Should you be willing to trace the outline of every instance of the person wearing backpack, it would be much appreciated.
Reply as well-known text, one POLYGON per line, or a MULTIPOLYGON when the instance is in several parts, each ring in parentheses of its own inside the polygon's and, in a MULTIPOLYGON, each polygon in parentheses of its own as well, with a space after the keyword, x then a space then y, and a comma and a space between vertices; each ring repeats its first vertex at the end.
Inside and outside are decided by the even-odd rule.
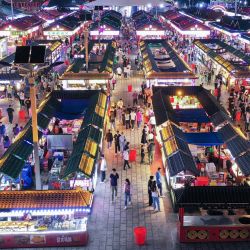
POLYGON ((130 206, 131 204, 131 184, 129 180, 130 179, 126 179, 124 184, 124 188, 125 202, 125 206, 124 208, 126 211, 128 203, 130 206))
POLYGON ((116 174, 116 169, 114 168, 113 167, 112 172, 110 175, 110 182, 112 194, 112 203, 114 200, 114 196, 117 197, 117 182, 119 178, 119 176, 117 172, 116 174))

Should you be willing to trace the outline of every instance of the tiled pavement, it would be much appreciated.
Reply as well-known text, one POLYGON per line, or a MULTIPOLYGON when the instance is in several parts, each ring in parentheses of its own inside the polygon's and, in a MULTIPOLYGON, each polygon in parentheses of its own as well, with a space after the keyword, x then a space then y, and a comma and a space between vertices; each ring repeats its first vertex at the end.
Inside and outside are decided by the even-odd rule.
MULTIPOLYGON (((108 176, 112 168, 116 168, 120 176, 118 188, 118 196, 114 204, 111 201, 111 191, 108 181, 104 184, 98 183, 95 194, 93 210, 88 222, 88 229, 90 237, 88 247, 56 248, 45 248, 48 249, 75 249, 98 250, 134 250, 138 249, 153 250, 246 250, 250 249, 250 243, 235 243, 221 244, 217 243, 197 244, 179 244, 177 236, 177 215, 173 213, 170 201, 165 186, 164 191, 165 197, 161 199, 161 208, 162 212, 154 213, 147 205, 148 200, 147 191, 147 181, 151 171, 149 165, 141 165, 137 154, 137 162, 132 164, 132 168, 125 171, 122 168, 122 160, 121 156, 115 156, 113 146, 109 151, 105 148, 104 153, 108 163, 108 176), (139 247, 134 243, 133 228, 137 226, 146 226, 148 235, 147 238, 147 245, 139 247), (126 178, 130 178, 133 187, 132 196, 132 205, 126 210, 124 210, 124 199, 122 191, 123 182, 126 178)), ((119 80, 112 98, 112 100, 116 100, 122 97, 126 105, 128 104, 132 105, 131 100, 131 94, 127 92, 127 87, 128 83, 133 85, 133 89, 139 88, 142 78, 135 78, 133 79, 126 79, 119 80)), ((141 135, 141 131, 136 129, 133 131, 125 131, 126 137, 131 144, 131 149, 139 146, 141 135)), ((121 131, 120 124, 117 128, 121 131)))

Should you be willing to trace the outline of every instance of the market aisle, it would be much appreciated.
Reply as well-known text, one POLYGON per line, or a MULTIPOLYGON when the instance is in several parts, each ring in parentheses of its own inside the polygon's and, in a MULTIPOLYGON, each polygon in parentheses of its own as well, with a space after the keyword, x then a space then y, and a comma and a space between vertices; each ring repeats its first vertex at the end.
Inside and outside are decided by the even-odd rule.
MULTIPOLYGON (((176 237, 176 228, 175 223, 176 215, 166 215, 163 206, 163 201, 161 201, 161 208, 162 212, 154 213, 152 208, 148 206, 147 182, 151 173, 149 165, 141 165, 139 162, 139 148, 141 136, 141 130, 135 129, 134 131, 130 130, 122 130, 130 144, 130 148, 137 148, 137 162, 131 164, 132 168, 128 170, 124 171, 122 167, 123 161, 121 155, 115 156, 113 147, 109 150, 105 149, 104 152, 108 165, 108 173, 110 173, 112 168, 116 168, 120 177, 118 187, 118 197, 114 204, 112 204, 109 182, 102 184, 98 183, 95 193, 93 212, 89 221, 89 227, 90 241, 87 249, 111 249, 135 249, 139 248, 134 244, 133 228, 137 226, 147 226, 148 235, 147 246, 142 247, 142 249, 166 249, 165 246, 168 245, 170 249, 175 249, 176 237), (124 199, 122 189, 125 178, 130 178, 132 185, 132 206, 124 211, 124 199), (173 218, 172 225, 166 224, 166 219, 173 218), (169 225, 174 229, 168 234, 166 234, 169 225)), ((127 92, 127 84, 133 84, 133 90, 139 90, 143 78, 136 78, 124 79, 118 80, 117 85, 112 97, 112 101, 116 101, 121 98, 123 98, 125 105, 132 105, 132 94, 127 92)), ((122 131, 120 126, 118 126, 119 131, 122 131)), ((167 209, 168 213, 172 210, 167 209)), ((165 202, 168 199, 164 198, 165 202)))

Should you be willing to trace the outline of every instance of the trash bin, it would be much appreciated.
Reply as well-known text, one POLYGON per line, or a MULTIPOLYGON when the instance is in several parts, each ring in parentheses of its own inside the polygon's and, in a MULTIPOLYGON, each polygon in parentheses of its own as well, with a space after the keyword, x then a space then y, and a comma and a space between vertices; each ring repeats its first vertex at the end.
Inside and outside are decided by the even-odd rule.
POLYGON ((132 85, 128 85, 128 92, 132 92, 132 85))
POLYGON ((19 112, 19 119, 25 119, 25 110, 21 109, 19 112))
POLYGON ((135 243, 138 245, 144 245, 146 241, 146 239, 147 231, 145 227, 136 227, 135 229, 134 227, 134 231, 135 243))
POLYGON ((129 161, 131 162, 136 161, 136 149, 131 149, 129 153, 129 161))

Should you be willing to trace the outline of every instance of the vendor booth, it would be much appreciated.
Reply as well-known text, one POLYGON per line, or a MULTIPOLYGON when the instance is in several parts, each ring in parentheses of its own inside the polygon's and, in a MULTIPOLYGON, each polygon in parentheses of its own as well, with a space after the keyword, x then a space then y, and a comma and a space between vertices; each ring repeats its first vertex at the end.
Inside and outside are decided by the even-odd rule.
POLYGON ((156 19, 150 14, 146 12, 141 10, 142 11, 135 12, 132 16, 136 32, 136 34, 139 38, 146 39, 157 39, 164 38, 165 34, 165 30, 161 23, 160 23, 158 19, 156 19))
POLYGON ((194 19, 174 10, 169 10, 163 14, 162 17, 174 30, 182 36, 186 38, 190 37, 191 38, 208 38, 210 35, 210 29, 209 27, 194 19))
POLYGON ((113 64, 115 53, 116 47, 116 43, 111 40, 100 40, 100 42, 97 40, 91 40, 88 45, 88 69, 86 69, 85 48, 83 48, 79 55, 79 58, 76 58, 73 64, 69 66, 65 73, 60 77, 63 89, 69 90, 96 89, 107 89, 107 85, 109 80, 113 77, 113 64))
POLYGON ((75 190, 61 191, 57 190, 55 191, 4 191, 0 193, 0 240, 2 248, 18 248, 41 247, 77 246, 84 246, 88 243, 87 222, 88 215, 91 211, 93 195, 89 191, 75 190))
POLYGON ((222 78, 222 82, 228 86, 233 86, 236 84, 242 84, 243 82, 247 82, 247 86, 250 79, 250 72, 249 68, 250 64, 250 57, 243 52, 217 39, 202 39, 200 40, 195 40, 194 43, 198 53, 197 54, 198 59, 204 66, 208 68, 208 70, 213 70, 215 75, 221 74, 222 78))
POLYGON ((172 86, 170 87, 153 87, 153 109, 156 121, 157 140, 161 146, 162 158, 166 168, 166 178, 174 208, 177 211, 177 206, 175 194, 176 190, 191 186, 239 186, 244 183, 248 185, 248 179, 247 177, 250 173, 250 168, 248 164, 250 144, 238 128, 233 125, 227 111, 218 103, 208 90, 198 87, 181 86, 177 87, 172 86))
POLYGON ((93 39, 97 39, 110 40, 115 38, 120 35, 121 23, 122 17, 121 13, 117 12, 113 10, 104 11, 101 17, 99 22, 99 20, 95 22, 90 25, 90 35, 93 39))
POLYGON ((139 43, 143 61, 143 68, 146 79, 149 86, 154 85, 194 85, 196 76, 189 67, 179 56, 175 50, 164 40, 152 39, 154 40, 143 40, 139 43))
MULTIPOLYGON (((102 138, 105 129, 107 106, 107 94, 99 90, 89 90, 81 91, 54 91, 48 95, 44 101, 40 104, 38 111, 39 144, 40 159, 40 164, 41 168, 46 174, 43 180, 43 189, 62 190, 75 189, 79 187, 84 190, 94 191, 97 178, 97 169, 98 161, 102 147, 102 138)), ((19 134, 0 160, 0 170, 1 174, 8 177, 1 178, 4 182, 4 190, 8 185, 10 190, 15 183, 15 189, 24 189, 24 181, 29 182, 28 178, 30 174, 22 176, 23 169, 30 162, 33 174, 32 157, 33 148, 32 143, 32 133, 31 122, 28 123, 19 134)), ((25 189, 31 188, 32 184, 31 185, 25 189)))
POLYGON ((246 208, 249 212, 250 196, 250 188, 246 186, 238 187, 209 187, 201 186, 199 187, 186 187, 174 191, 174 195, 179 208, 179 214, 178 231, 180 242, 186 243, 191 242, 225 242, 248 241, 250 240, 250 217, 245 212, 241 212, 241 214, 231 215, 235 211, 244 211, 246 208), (187 210, 191 208, 201 209, 202 215, 185 215, 185 209, 187 210))
POLYGON ((0 26, 0 36, 8 37, 8 40, 12 42, 18 41, 21 45, 26 45, 24 44, 23 44, 25 39, 28 39, 41 36, 42 30, 42 25, 44 22, 42 19, 34 15, 32 16, 25 16, 5 23, 0 26))

